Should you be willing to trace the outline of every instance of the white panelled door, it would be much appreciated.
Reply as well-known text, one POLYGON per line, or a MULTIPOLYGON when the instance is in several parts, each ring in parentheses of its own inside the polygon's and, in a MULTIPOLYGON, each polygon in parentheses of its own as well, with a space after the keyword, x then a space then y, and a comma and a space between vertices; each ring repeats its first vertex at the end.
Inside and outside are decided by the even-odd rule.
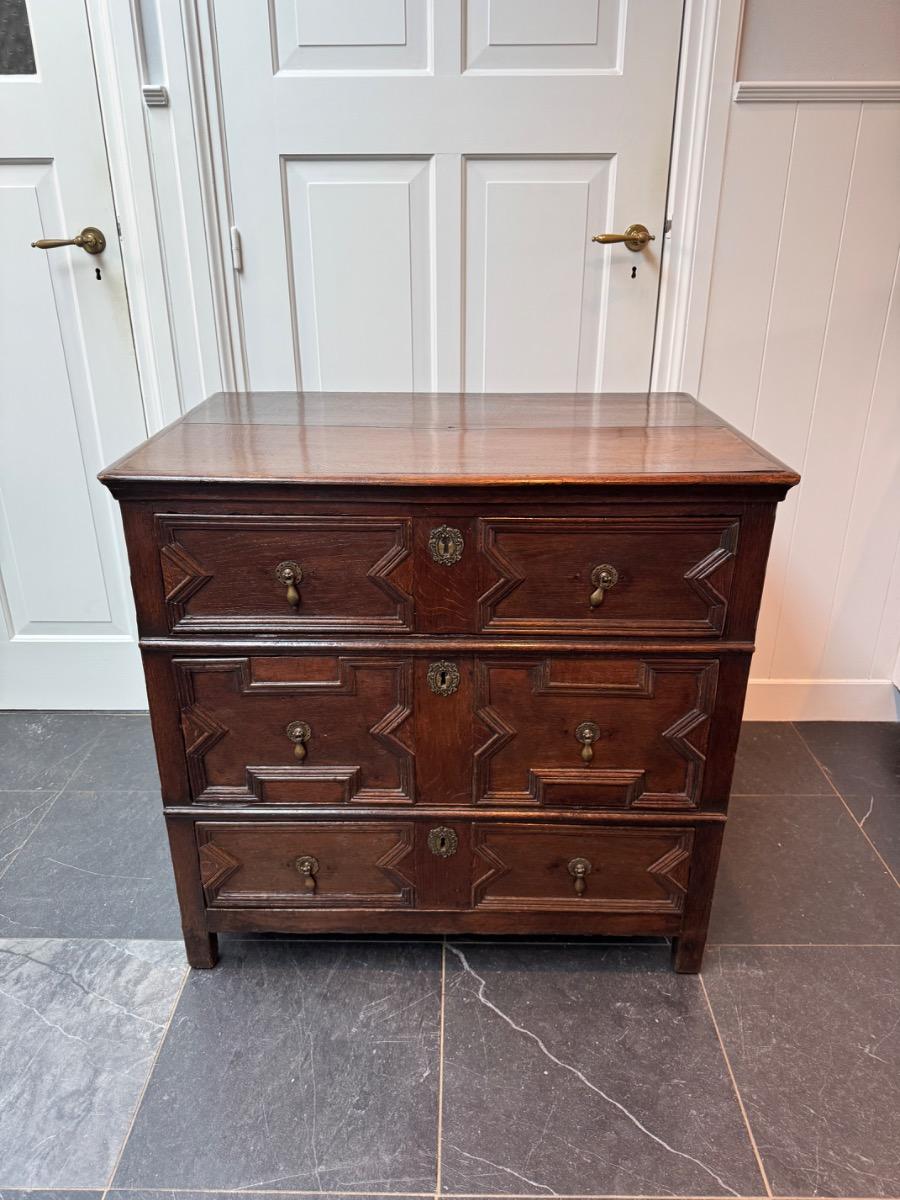
POLYGON ((133 626, 132 608, 118 518, 109 494, 95 482, 96 471, 146 436, 85 10, 81 3, 29 0, 30 31, 23 4, 9 6, 4 34, 9 38, 0 61, 0 227, 3 233, 3 264, 0 273, 0 708, 142 708, 146 702, 133 626), (71 237, 86 226, 96 226, 107 236, 107 250, 95 256, 75 247, 40 250, 30 247, 35 239, 71 237))
POLYGON ((248 384, 256 389, 365 390, 640 390, 649 386, 682 12, 677 0, 244 0, 215 0, 214 12, 233 214, 242 244, 241 305, 248 384), (592 234, 624 231, 632 223, 644 224, 657 239, 642 250, 592 243, 592 234))

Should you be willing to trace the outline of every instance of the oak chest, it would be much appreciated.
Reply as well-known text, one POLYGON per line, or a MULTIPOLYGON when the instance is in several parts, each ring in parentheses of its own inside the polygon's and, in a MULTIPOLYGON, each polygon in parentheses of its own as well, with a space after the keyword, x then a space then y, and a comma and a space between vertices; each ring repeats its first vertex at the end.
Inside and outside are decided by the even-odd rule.
POLYGON ((647 934, 672 936, 677 970, 697 971, 701 963, 775 507, 799 477, 684 394, 470 395, 231 393, 214 396, 100 475, 121 502, 166 813, 189 960, 196 967, 214 966, 218 931, 647 934))

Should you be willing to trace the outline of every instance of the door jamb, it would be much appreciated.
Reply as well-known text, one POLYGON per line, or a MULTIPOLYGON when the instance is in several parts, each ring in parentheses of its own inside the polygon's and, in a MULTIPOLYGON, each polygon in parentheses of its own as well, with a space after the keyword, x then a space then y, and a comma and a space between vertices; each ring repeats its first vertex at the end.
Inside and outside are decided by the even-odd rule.
MULTIPOLYGON (((231 256, 232 209, 227 177, 227 157, 210 0, 182 0, 176 17, 156 0, 87 0, 105 134, 121 235, 130 306, 149 429, 153 432, 205 397, 192 391, 241 390, 247 386, 239 289, 231 256), (148 110, 143 93, 140 20, 147 17, 167 23, 163 33, 165 79, 153 81, 177 103, 148 110), (212 306, 214 319, 185 333, 174 309, 179 285, 171 268, 190 251, 193 256, 190 280, 196 311, 204 302, 212 306), (178 191, 178 222, 163 208, 160 162, 180 152, 180 169, 173 173, 178 191), (192 170, 185 170, 185 147, 191 147, 192 170)), ((666 212, 671 224, 664 241, 651 382, 653 390, 698 391, 733 85, 740 36, 743 0, 686 0, 666 212)))

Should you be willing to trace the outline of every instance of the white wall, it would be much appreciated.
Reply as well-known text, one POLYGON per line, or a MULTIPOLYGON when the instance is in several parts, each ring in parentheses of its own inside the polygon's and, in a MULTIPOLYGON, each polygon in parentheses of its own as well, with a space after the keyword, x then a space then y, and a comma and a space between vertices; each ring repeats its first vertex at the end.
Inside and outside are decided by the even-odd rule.
POLYGON ((745 0, 738 78, 745 80, 888 80, 900 77, 900 2, 896 0, 745 0))
MULTIPOLYGON (((795 101, 732 103, 699 391, 702 400, 801 472, 804 480, 780 508, 758 634, 747 715, 759 719, 894 719, 897 691, 889 682, 900 643, 900 289, 897 282, 900 241, 900 103, 810 100, 800 88, 795 101)), ((809 63, 808 46, 799 53, 781 19, 762 31, 757 19, 775 12, 770 0, 747 0, 743 57, 772 80, 771 64, 809 63)), ((833 45, 853 45, 854 6, 843 5, 845 29, 834 14, 828 25, 833 45)), ((896 21, 883 27, 885 39, 898 27, 896 21)), ((813 77, 828 78, 820 64, 813 77)))

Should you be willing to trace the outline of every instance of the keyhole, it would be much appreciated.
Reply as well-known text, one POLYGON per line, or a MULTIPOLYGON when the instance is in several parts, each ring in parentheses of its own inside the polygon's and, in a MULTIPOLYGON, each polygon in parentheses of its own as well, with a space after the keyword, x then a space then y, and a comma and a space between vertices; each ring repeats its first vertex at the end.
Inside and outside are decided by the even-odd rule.
POLYGON ((439 847, 441 852, 445 851, 447 847, 447 842, 446 838, 443 834, 440 839, 439 847))
POLYGON ((633 266, 632 269, 631 273, 631 277, 632 279, 636 278, 636 266, 633 266))
POLYGON ((97 280, 101 280, 101 272, 99 267, 95 269, 96 278, 97 280))
POLYGON ((439 686, 444 689, 447 685, 447 674, 446 670, 441 670, 439 678, 439 686))
POLYGON ((450 551, 450 541, 448 536, 444 535, 441 540, 441 553, 445 556, 449 555, 450 551))

